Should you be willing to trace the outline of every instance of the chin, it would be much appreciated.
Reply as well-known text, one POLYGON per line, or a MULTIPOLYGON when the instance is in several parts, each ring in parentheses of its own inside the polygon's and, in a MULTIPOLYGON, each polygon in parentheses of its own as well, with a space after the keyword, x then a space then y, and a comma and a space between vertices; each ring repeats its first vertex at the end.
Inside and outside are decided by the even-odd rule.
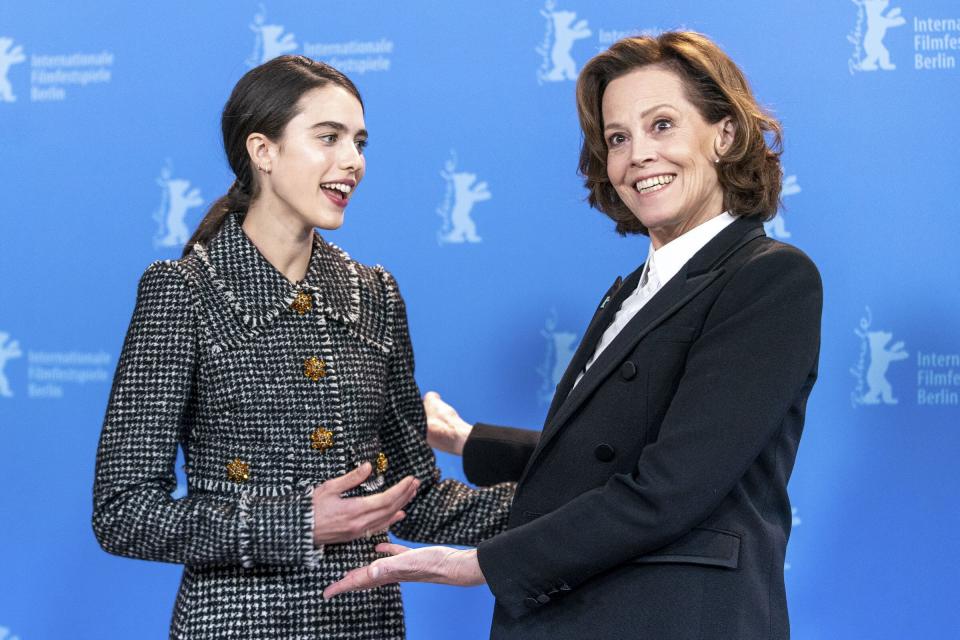
POLYGON ((337 213, 324 212, 311 216, 308 220, 312 227, 327 230, 337 230, 343 225, 344 219, 344 213, 337 213))

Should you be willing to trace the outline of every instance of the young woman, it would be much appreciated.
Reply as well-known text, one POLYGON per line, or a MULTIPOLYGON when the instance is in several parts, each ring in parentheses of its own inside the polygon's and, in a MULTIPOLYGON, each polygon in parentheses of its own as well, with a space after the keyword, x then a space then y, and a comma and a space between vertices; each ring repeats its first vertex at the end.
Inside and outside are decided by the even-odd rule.
POLYGON ((514 488, 509 483, 477 491, 440 477, 425 438, 425 418, 416 383, 404 304, 390 273, 358 264, 314 232, 314 228, 337 229, 365 170, 366 134, 361 96, 348 78, 327 65, 299 56, 282 56, 249 71, 236 85, 222 115, 223 142, 236 181, 205 217, 179 260, 153 263, 141 278, 135 309, 117 369, 99 446, 94 493, 93 527, 102 547, 113 554, 185 564, 172 621, 171 638, 403 638, 405 622, 396 584, 331 602, 322 600, 322 589, 349 570, 376 560, 375 545, 387 541, 386 530, 406 539, 474 545, 504 529, 514 488), (177 445, 185 451, 189 496, 173 500, 177 445))

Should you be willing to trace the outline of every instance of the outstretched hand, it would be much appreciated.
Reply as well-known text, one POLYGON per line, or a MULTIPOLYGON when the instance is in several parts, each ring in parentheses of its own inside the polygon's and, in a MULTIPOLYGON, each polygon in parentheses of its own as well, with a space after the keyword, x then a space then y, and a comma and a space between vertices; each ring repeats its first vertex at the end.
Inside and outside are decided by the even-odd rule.
POLYGON ((348 572, 341 580, 328 586, 323 593, 324 599, 329 599, 341 593, 372 588, 396 582, 426 582, 459 586, 475 586, 486 583, 477 559, 477 549, 461 550, 437 546, 412 549, 398 544, 384 543, 376 546, 378 552, 391 554, 390 557, 378 559, 369 565, 348 572))
POLYGON ((427 421, 427 442, 433 448, 456 455, 462 455, 465 443, 471 432, 473 427, 462 419, 453 407, 441 399, 440 395, 434 391, 429 391, 424 396, 423 403, 427 421))

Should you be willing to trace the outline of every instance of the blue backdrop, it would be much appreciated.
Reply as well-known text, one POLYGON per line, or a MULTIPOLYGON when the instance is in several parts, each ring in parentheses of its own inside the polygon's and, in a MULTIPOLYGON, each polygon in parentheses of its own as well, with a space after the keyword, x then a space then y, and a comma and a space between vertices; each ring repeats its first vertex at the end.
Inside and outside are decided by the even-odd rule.
MULTIPOLYGON (((806 2, 592 2, 585 0, 450 2, 153 2, 8 1, 0 3, 0 395, 0 549, 0 640, 51 638, 162 638, 166 632, 181 567, 111 557, 98 548, 89 523, 95 450, 111 379, 142 271, 152 260, 174 258, 207 207, 232 181, 219 142, 219 113, 234 83, 251 66, 280 53, 295 52, 326 60, 350 74, 364 94, 371 137, 367 175, 340 231, 325 234, 362 262, 383 264, 395 273, 408 303, 421 389, 438 389, 467 419, 540 427, 552 389, 599 298, 616 276, 633 270, 646 257, 647 238, 618 238, 606 218, 588 208, 575 170, 580 136, 574 106, 574 77, 587 59, 624 34, 680 27, 707 32, 744 68, 759 97, 785 124, 785 211, 767 227, 769 234, 800 246, 820 265, 825 285, 821 379, 814 391, 791 490, 796 512, 786 571, 794 638, 960 638, 957 459, 960 388, 958 169, 960 76, 960 7, 955 0, 849 0, 806 2)), ((486 638, 492 599, 487 589, 406 586, 410 638, 486 638)), ((460 476, 459 460, 440 457, 446 475, 460 476)))

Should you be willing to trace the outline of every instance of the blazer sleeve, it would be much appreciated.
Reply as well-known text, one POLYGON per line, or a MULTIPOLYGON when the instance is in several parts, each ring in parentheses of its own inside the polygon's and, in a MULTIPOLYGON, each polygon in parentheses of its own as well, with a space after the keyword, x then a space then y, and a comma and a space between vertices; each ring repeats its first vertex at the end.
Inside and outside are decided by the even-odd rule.
POLYGON ((116 371, 98 447, 93 496, 93 530, 101 546, 111 554, 192 565, 295 565, 316 563, 320 552, 312 546, 312 507, 309 493, 264 498, 244 493, 229 495, 207 493, 172 499, 176 483, 174 468, 178 444, 184 439, 184 416, 196 388, 197 344, 192 299, 187 283, 171 262, 158 262, 150 266, 140 280, 136 304, 116 371))
POLYGON ((523 602, 530 597, 551 600, 545 593, 573 589, 602 572, 658 549, 688 532, 712 513, 776 435, 801 390, 814 381, 819 348, 822 287, 816 267, 799 250, 780 245, 750 258, 730 279, 707 315, 701 335, 690 348, 686 368, 660 428, 658 439, 644 448, 632 473, 613 475, 605 485, 582 494, 555 511, 480 544, 477 556, 489 587, 508 614, 518 618, 530 611, 523 602))
POLYGON ((393 346, 390 355, 386 419, 381 431, 381 440, 389 462, 384 481, 390 486, 407 475, 415 475, 421 483, 418 494, 405 509, 408 516, 390 529, 394 535, 412 541, 473 546, 505 529, 515 488, 515 483, 500 483, 488 488, 471 488, 456 480, 442 480, 433 452, 426 441, 426 419, 420 393, 414 377, 414 361, 405 306, 392 276, 384 271, 393 346))
POLYGON ((487 486, 507 481, 518 482, 539 440, 540 432, 531 430, 476 423, 464 445, 462 461, 464 472, 468 480, 477 486, 487 486))

